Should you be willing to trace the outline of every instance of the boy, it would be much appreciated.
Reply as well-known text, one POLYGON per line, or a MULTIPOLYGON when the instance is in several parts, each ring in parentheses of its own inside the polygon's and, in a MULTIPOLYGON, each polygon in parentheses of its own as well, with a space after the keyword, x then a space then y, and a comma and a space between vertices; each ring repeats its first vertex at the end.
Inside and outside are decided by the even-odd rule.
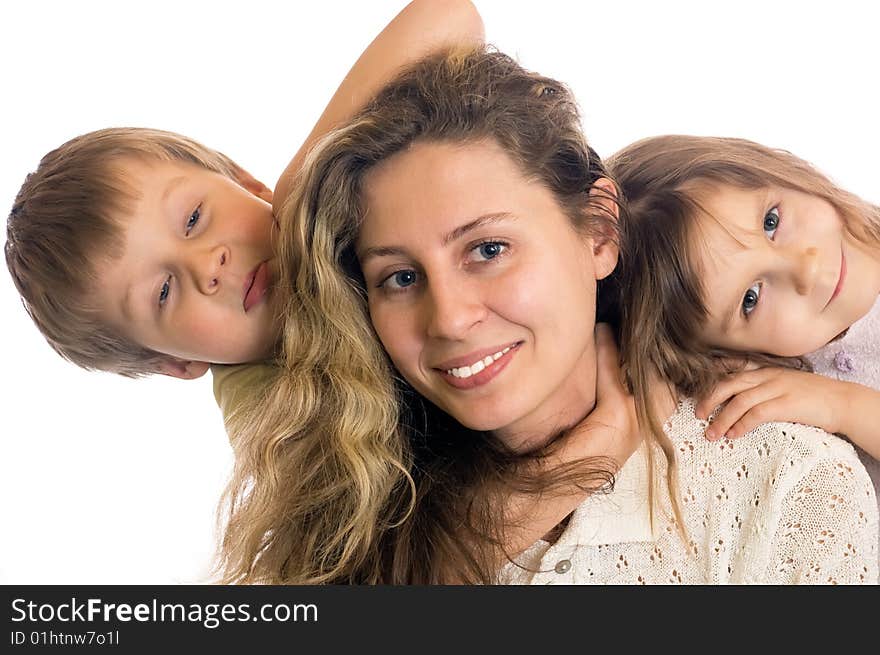
POLYGON ((469 0, 413 0, 373 41, 346 76, 309 136, 279 178, 274 193, 226 157, 187 138, 155 130, 110 129, 79 136, 44 157, 38 170, 27 177, 8 217, 5 253, 8 268, 29 314, 57 353, 86 369, 106 370, 131 377, 160 373, 184 379, 200 378, 212 363, 232 364, 268 359, 273 354, 278 318, 271 291, 273 213, 277 213, 308 150, 326 133, 349 118, 403 66, 442 46, 482 41, 484 26, 469 0))

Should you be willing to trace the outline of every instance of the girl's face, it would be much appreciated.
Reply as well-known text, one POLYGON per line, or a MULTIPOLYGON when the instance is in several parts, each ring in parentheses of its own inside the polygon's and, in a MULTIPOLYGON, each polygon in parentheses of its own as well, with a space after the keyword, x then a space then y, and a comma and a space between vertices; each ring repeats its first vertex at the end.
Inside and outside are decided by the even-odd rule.
POLYGON ((785 356, 801 356, 824 346, 869 311, 880 292, 880 268, 876 256, 845 229, 841 216, 831 204, 818 197, 785 188, 747 189, 721 185, 703 196, 702 203, 708 213, 699 217, 693 241, 702 266, 709 316, 703 335, 707 343, 735 350, 760 352, 785 356))
POLYGON ((579 235, 545 186, 526 179, 512 160, 493 142, 462 144, 421 142, 381 163, 365 177, 366 214, 357 243, 357 253, 367 285, 372 322, 383 345, 396 367, 417 391, 469 428, 493 431, 513 448, 534 444, 533 440, 574 423, 591 410, 595 401, 596 362, 594 340, 596 280, 612 272, 617 254, 613 244, 579 235))

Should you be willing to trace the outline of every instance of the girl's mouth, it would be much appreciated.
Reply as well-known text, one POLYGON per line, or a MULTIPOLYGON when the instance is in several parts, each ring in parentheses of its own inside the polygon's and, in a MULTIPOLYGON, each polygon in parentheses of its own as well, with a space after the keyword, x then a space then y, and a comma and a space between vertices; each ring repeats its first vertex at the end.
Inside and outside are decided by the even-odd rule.
POLYGON ((841 290, 845 280, 847 270, 846 263, 845 254, 841 251, 841 265, 839 278, 836 286, 829 300, 826 304, 826 307, 838 296, 841 290))

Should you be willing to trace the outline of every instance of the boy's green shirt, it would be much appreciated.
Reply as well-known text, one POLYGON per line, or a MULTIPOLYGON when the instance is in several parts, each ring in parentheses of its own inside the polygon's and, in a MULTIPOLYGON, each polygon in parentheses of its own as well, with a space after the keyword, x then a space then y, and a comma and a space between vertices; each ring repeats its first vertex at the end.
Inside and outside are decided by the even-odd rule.
POLYGON ((221 411, 225 425, 231 416, 246 406, 252 406, 255 401, 254 394, 267 386, 275 373, 275 368, 272 364, 258 363, 235 365, 212 365, 213 389, 215 399, 221 411))

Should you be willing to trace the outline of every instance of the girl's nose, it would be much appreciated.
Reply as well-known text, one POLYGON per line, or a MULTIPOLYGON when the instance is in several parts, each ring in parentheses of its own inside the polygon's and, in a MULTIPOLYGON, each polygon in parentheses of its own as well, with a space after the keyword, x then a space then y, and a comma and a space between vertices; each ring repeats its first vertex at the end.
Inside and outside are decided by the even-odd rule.
POLYGON ((818 250, 814 247, 809 247, 804 250, 793 258, 793 267, 792 274, 795 287, 798 294, 806 296, 811 293, 815 285, 818 273, 818 250))

